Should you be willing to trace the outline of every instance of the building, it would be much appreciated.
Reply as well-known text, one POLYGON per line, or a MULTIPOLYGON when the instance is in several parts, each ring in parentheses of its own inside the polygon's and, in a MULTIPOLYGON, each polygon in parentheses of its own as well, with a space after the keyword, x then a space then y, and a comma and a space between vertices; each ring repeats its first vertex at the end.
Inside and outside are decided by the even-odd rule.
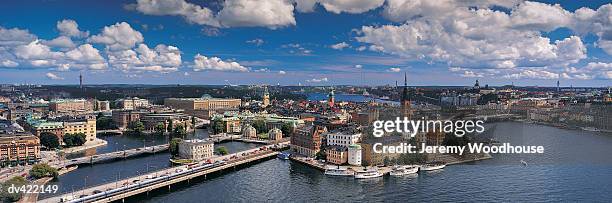
POLYGON ((310 126, 306 127, 297 129, 293 136, 291 136, 291 142, 290 146, 292 151, 296 154, 308 157, 313 157, 321 150, 322 138, 322 134, 327 132, 326 128, 322 126, 310 126))
POLYGON ((144 124, 145 130, 150 131, 155 131, 155 127, 160 123, 164 124, 165 129, 168 129, 168 125, 170 124, 170 120, 172 120, 172 130, 178 125, 182 125, 186 131, 193 129, 192 122, 192 117, 183 113, 173 112, 162 112, 160 113, 141 113, 139 120, 144 124))
POLYGON ((58 122, 50 121, 39 119, 32 118, 31 116, 28 116, 25 121, 26 126, 25 124, 27 130, 31 131, 36 137, 40 137, 41 134, 45 133, 49 133, 53 134, 58 137, 59 141, 62 142, 64 133, 64 127, 63 122, 58 122))
POLYGON ((52 100, 49 104, 49 110, 57 113, 60 112, 71 112, 80 111, 85 112, 94 110, 93 109, 93 103, 84 99, 59 99, 57 100, 52 100))
POLYGON ((117 100, 117 106, 122 109, 127 110, 131 110, 148 107, 149 105, 149 101, 145 99, 141 99, 137 97, 132 97, 134 98, 129 98, 121 99, 117 100))
POLYGON ((356 166, 361 166, 362 162, 362 153, 361 146, 357 144, 353 144, 348 147, 348 164, 356 166))
POLYGON ((145 112, 141 112, 129 110, 114 110, 112 113, 112 119, 115 124, 119 129, 123 129, 127 128, 128 124, 132 122, 139 121, 140 121, 141 116, 142 116, 147 113, 145 112))
POLYGON ((64 131, 63 134, 69 134, 82 133, 86 135, 86 142, 94 141, 96 138, 96 120, 95 116, 84 116, 86 117, 78 118, 72 118, 60 120, 57 121, 63 121, 63 127, 64 131))
POLYGON ((262 99, 263 97, 262 101, 263 99, 263 103, 262 105, 264 108, 270 105, 270 95, 266 86, 265 89, 262 99))
POLYGON ((241 99, 227 99, 217 98, 204 97, 200 98, 168 98, 164 99, 164 105, 170 107, 174 109, 182 109, 188 114, 202 118, 208 119, 212 115, 218 111, 236 110, 240 108, 241 103, 241 99))
POLYGON ((351 145, 356 144, 358 143, 360 138, 361 138, 361 133, 346 133, 341 131, 339 132, 327 133, 326 136, 327 145, 331 146, 334 145, 340 146, 347 147, 351 145))
POLYGON ((405 78, 404 85, 400 102, 401 108, 401 116, 405 117, 410 120, 412 116, 411 100, 409 94, 407 83, 407 76, 405 72, 405 78))
POLYGON ((333 146, 329 146, 325 149, 326 155, 326 159, 327 163, 338 165, 342 165, 347 163, 348 159, 348 155, 347 148, 342 146, 335 145, 333 146))
POLYGON ((183 159, 190 159, 195 161, 199 161, 213 157, 214 151, 214 143, 210 141, 195 139, 190 140, 185 140, 179 143, 178 149, 179 153, 179 157, 183 159))
POLYGON ((268 139, 277 141, 282 140, 283 135, 281 130, 277 128, 272 128, 274 129, 269 130, 268 135, 268 139))
MULTIPOLYGON (((361 142, 362 154, 362 165, 367 166, 372 166, 384 164, 385 159, 391 160, 399 157, 401 153, 376 153, 373 148, 375 143, 380 143, 384 146, 394 146, 398 145, 404 141, 402 137, 398 136, 385 136, 387 137, 374 138, 370 138, 365 140, 361 142)), ((377 149, 380 150, 382 149, 377 149)))
POLYGON ((41 158, 40 155, 40 141, 38 137, 28 134, 23 134, 21 135, 9 135, 11 136, 0 135, 0 166, 4 167, 5 166, 21 164, 31 164, 39 162, 41 158))
POLYGON ((96 100, 96 105, 94 110, 99 111, 109 111, 111 110, 110 106, 110 102, 108 101, 100 101, 96 100))
POLYGON ((246 125, 243 129, 242 134, 243 132, 243 138, 251 138, 249 139, 257 138, 257 133, 255 128, 250 125, 246 125))

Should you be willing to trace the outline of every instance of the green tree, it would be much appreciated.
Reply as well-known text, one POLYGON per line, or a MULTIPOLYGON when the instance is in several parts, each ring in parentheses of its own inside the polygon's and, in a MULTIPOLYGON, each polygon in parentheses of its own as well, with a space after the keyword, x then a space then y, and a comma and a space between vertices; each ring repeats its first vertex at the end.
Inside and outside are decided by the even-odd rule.
POLYGON ((86 141, 86 135, 83 133, 76 133, 72 134, 68 133, 64 135, 63 140, 64 144, 69 147, 76 146, 82 146, 86 141))
POLYGON ((58 137, 54 134, 49 132, 44 132, 40 134, 40 139, 41 145, 42 145, 49 149, 54 149, 58 148, 60 144, 59 141, 58 137))
POLYGON ((170 152, 172 156, 177 156, 179 153, 178 149, 179 145, 183 140, 180 138, 174 138, 170 141, 169 148, 170 152))
POLYGON ((29 172, 29 176, 34 178, 37 179, 45 177, 52 177, 57 178, 58 174, 58 170, 55 168, 48 165, 48 164, 43 163, 41 164, 35 164, 29 172))
POLYGON ((225 155, 229 154, 229 153, 228 149, 225 146, 222 146, 218 147, 215 151, 218 153, 216 154, 225 155))
POLYGON ((65 135, 64 133, 63 139, 64 145, 69 146, 73 146, 73 141, 72 137, 73 138, 72 134, 68 133, 66 133, 65 135))
POLYGON ((0 200, 3 202, 17 202, 22 197, 22 193, 21 192, 11 193, 7 192, 9 187, 14 187, 18 188, 22 186, 27 184, 28 182, 24 177, 18 176, 16 176, 12 178, 1 184, 0 185, 1 190, 0 191, 0 200))
POLYGON ((213 120, 212 125, 212 129, 214 134, 224 133, 224 125, 222 119, 218 118, 217 118, 213 120))
POLYGON ((144 130, 144 124, 142 122, 138 121, 133 121, 135 122, 130 122, 127 127, 129 132, 135 135, 141 135, 144 130))
POLYGON ((101 118, 97 118, 96 123, 96 129, 100 130, 115 129, 117 128, 115 124, 112 120, 112 118, 106 117, 99 117, 101 118))
POLYGON ((281 130, 283 134, 283 137, 288 137, 292 134, 294 130, 292 124, 288 123, 284 123, 281 127, 281 130))
POLYGON ((156 134, 161 135, 163 135, 166 130, 166 127, 165 127, 163 122, 158 122, 160 123, 157 123, 155 127, 154 128, 154 129, 156 133, 156 134))
POLYGON ((174 119, 169 119, 168 121, 168 125, 166 131, 168 132, 172 132, 174 127, 173 120, 174 119))
POLYGON ((268 132, 268 130, 266 124, 264 120, 255 120, 252 124, 252 125, 256 130, 258 132, 268 132))
POLYGON ((173 133, 173 137, 183 137, 187 134, 186 133, 184 126, 182 124, 178 124, 174 129, 172 133, 173 133))

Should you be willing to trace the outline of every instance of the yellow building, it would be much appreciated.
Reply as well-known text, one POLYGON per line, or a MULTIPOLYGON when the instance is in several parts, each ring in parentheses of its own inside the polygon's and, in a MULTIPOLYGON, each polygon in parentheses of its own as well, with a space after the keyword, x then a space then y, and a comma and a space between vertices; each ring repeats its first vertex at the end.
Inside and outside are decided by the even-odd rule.
POLYGON ((0 165, 4 166, 28 163, 30 164, 38 162, 40 159, 40 142, 38 137, 31 135, 23 135, 19 136, 15 135, 6 136, 0 136, 0 165))
POLYGON ((88 117, 80 119, 67 121, 64 121, 63 125, 64 127, 64 135, 69 133, 72 134, 78 133, 82 133, 86 135, 86 140, 87 142, 96 140, 96 121, 95 117, 91 116, 92 117, 88 117))
POLYGON ((241 99, 234 99, 212 98, 204 97, 202 98, 168 98, 164 99, 164 105, 170 107, 174 109, 180 109, 185 110, 186 114, 194 115, 199 117, 208 118, 217 111, 228 110, 238 110, 241 104, 241 99))
POLYGON ((337 165, 342 165, 348 162, 348 152, 346 147, 335 145, 337 146, 331 146, 327 147, 325 151, 326 153, 326 159, 327 163, 329 163, 337 165))

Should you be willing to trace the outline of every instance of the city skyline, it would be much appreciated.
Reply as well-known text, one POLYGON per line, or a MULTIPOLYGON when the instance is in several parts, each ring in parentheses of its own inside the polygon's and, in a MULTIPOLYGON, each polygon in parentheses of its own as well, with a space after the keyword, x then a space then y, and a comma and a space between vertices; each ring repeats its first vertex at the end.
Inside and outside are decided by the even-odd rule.
POLYGON ((28 3, 6 2, 0 9, 0 75, 4 84, 24 83, 37 84, 79 84, 79 74, 83 74, 83 84, 174 84, 217 85, 237 84, 324 85, 391 85, 403 80, 403 72, 408 72, 408 82, 410 86, 447 85, 470 86, 477 78, 482 85, 553 86, 560 80, 562 87, 592 86, 597 87, 609 86, 612 76, 612 21, 612 5, 604 1, 572 2, 482 1, 478 3, 386 0, 344 2, 345 1, 268 0, 255 3, 244 0, 212 1, 141 1, 80 2, 67 0, 64 4, 44 1, 37 2, 40 6, 29 8, 28 3), (32 12, 21 12, 26 8, 32 12))

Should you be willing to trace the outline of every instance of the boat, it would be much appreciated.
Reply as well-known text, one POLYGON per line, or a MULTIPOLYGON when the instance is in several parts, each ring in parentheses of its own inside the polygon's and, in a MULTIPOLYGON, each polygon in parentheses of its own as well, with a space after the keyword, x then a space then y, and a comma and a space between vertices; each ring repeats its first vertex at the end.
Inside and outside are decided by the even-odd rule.
POLYGON ((324 173, 325 175, 336 176, 351 176, 355 174, 353 172, 348 170, 345 168, 327 168, 324 173))
POLYGON ((420 167, 414 166, 399 166, 395 168, 390 172, 391 177, 392 176, 401 176, 411 174, 415 174, 418 172, 419 168, 420 167))
POLYGON ((357 179, 365 179, 382 177, 384 174, 380 172, 376 169, 367 169, 369 170, 357 171, 355 172, 354 177, 357 179))
POLYGON ((600 130, 594 127, 581 127, 582 130, 594 132, 599 132, 600 130))
POLYGON ((428 163, 420 166, 420 170, 423 171, 431 171, 443 169, 446 165, 445 163, 439 162, 431 162, 433 163, 428 163))
POLYGON ((282 152, 277 155, 277 156, 279 159, 288 160, 290 156, 290 154, 288 153, 282 152))

